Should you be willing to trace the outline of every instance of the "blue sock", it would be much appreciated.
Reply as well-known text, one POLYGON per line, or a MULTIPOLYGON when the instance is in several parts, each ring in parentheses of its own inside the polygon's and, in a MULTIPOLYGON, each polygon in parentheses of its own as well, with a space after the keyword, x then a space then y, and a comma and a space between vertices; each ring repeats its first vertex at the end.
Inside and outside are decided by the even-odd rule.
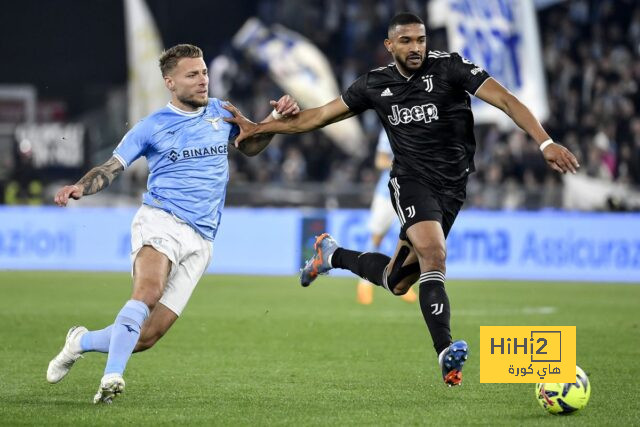
POLYGON ((105 328, 100 330, 94 331, 90 331, 84 334, 81 339, 80 345, 82 352, 89 352, 94 351, 104 353, 108 353, 111 337, 113 325, 110 325, 105 328))
POLYGON ((133 300, 129 300, 120 311, 117 316, 113 325, 109 348, 108 356, 104 374, 115 373, 123 374, 128 360, 132 353, 139 338, 142 325, 149 314, 149 309, 146 304, 141 301, 133 300))

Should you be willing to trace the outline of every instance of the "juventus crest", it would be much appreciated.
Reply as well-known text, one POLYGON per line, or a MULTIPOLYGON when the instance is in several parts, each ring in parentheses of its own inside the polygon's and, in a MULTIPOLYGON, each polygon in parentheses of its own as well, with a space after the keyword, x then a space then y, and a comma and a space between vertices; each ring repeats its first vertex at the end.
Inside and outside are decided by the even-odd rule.
POLYGON ((426 86, 425 91, 430 92, 432 91, 433 87, 433 80, 432 82, 433 75, 423 75, 421 78, 423 82, 426 86))

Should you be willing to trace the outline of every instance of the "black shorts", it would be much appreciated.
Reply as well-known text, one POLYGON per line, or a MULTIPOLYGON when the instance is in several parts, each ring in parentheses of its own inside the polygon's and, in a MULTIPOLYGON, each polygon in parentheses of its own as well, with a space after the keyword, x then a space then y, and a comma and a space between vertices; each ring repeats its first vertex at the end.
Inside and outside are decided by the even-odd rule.
POLYGON ((401 226, 400 239, 408 241, 406 231, 411 225, 423 221, 435 220, 441 224, 445 237, 447 237, 456 217, 464 202, 465 195, 463 191, 456 197, 443 195, 434 191, 426 184, 413 177, 404 175, 391 178, 388 185, 393 206, 400 221, 401 226))

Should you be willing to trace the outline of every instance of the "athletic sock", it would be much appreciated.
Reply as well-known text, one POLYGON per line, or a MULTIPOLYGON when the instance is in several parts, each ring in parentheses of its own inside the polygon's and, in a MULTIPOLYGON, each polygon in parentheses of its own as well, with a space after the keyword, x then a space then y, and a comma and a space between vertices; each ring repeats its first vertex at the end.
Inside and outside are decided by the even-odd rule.
POLYGON ((82 352, 89 352, 94 351, 104 353, 108 353, 109 349, 113 325, 110 325, 105 328, 100 330, 87 332, 81 336, 80 347, 82 352))
POLYGON ((385 268, 390 261, 390 257, 379 253, 363 252, 354 251, 342 248, 338 248, 332 255, 331 262, 332 267, 336 268, 347 269, 364 279, 379 286, 383 286, 383 276, 385 268))
POLYGON ((445 277, 443 273, 436 270, 421 273, 419 281, 419 300, 422 313, 431 335, 436 353, 439 354, 451 344, 450 323, 450 307, 444 284, 445 277))
POLYGON ((107 363, 105 369, 104 374, 115 373, 123 374, 128 360, 132 353, 139 338, 142 325, 149 314, 149 309, 146 304, 141 301, 133 300, 129 300, 120 311, 117 316, 113 325, 108 354, 107 363))

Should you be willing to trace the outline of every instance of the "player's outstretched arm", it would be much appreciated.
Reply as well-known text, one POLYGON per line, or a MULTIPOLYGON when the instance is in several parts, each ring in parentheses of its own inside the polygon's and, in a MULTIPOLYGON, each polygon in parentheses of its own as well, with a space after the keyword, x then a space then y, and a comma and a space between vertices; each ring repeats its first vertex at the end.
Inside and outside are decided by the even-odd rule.
POLYGON ((240 133, 236 139, 235 144, 237 147, 246 140, 257 135, 289 134, 306 132, 320 128, 332 123, 346 119, 355 115, 355 113, 351 112, 341 98, 337 98, 321 107, 304 110, 294 116, 263 122, 257 124, 249 120, 236 108, 228 104, 225 108, 234 116, 230 118, 225 118, 226 121, 237 124, 240 129, 240 133))
POLYGON ((58 206, 65 207, 70 199, 78 200, 85 195, 89 195, 97 193, 107 187, 124 169, 123 165, 114 156, 105 163, 92 169, 86 174, 74 185, 65 186, 58 191, 54 198, 54 201, 58 206))
MULTIPOLYGON (((278 118, 283 118, 294 116, 300 112, 300 109, 296 101, 289 95, 285 95, 277 101, 272 100, 270 103, 274 108, 274 113, 269 114, 261 123, 264 123, 275 120, 278 118)), ((255 156, 264 150, 270 142, 274 134, 265 134, 263 135, 255 135, 251 138, 245 139, 241 145, 235 144, 239 151, 248 156, 255 156)), ((242 115, 237 108, 227 102, 230 107, 236 111, 238 115, 242 115)))
MULTIPOLYGON (((551 139, 540 123, 526 106, 519 101, 514 95, 492 78, 490 78, 482 84, 475 96, 505 112, 518 126, 526 132, 540 145, 551 139)), ((542 147, 542 153, 548 165, 553 169, 562 173, 570 172, 575 173, 579 165, 577 159, 568 149, 561 145, 551 142, 542 147)))

